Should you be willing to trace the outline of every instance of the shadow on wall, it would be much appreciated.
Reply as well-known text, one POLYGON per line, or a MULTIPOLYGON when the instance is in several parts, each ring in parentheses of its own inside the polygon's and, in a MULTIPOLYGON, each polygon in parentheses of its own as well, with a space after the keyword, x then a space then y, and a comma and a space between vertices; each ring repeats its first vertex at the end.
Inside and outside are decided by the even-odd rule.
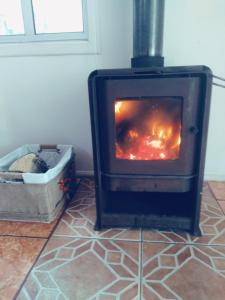
POLYGON ((81 148, 75 146, 76 160, 76 165, 77 175, 80 176, 89 176, 93 175, 93 162, 92 153, 90 153, 81 148))
POLYGON ((1 118, 0 119, 0 157, 1 157, 5 155, 13 149, 11 149, 11 145, 13 142, 13 131, 11 127, 13 116, 11 111, 7 104, 8 103, 7 98, 1 91, 0 96, 1 118))

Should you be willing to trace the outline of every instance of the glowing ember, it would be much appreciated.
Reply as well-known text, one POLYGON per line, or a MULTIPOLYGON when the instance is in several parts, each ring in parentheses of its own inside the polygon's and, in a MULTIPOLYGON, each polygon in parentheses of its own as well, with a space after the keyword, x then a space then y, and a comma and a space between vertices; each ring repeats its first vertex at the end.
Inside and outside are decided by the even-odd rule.
POLYGON ((133 160, 136 158, 135 155, 131 154, 130 153, 129 157, 132 161, 133 160))
POLYGON ((141 160, 161 160, 170 159, 170 154, 167 149, 166 143, 162 140, 155 140, 154 138, 152 141, 150 136, 144 136, 138 140, 138 143, 131 146, 127 152, 122 152, 117 143, 116 148, 116 157, 120 159, 141 160))
POLYGON ((116 159, 139 160, 173 160, 178 158, 180 149, 181 139, 180 132, 181 134, 181 123, 180 118, 181 118, 179 106, 171 98, 167 98, 171 100, 167 102, 161 102, 161 106, 154 100, 141 100, 143 101, 133 100, 115 101, 116 142, 116 159), (172 103, 170 106, 168 102, 172 103))
POLYGON ((138 136, 138 132, 134 130, 130 130, 128 133, 129 137, 133 139, 133 138, 137 138, 138 136))
POLYGON ((161 154, 159 155, 161 159, 165 159, 166 157, 167 156, 163 153, 159 153, 161 154))
POLYGON ((147 139, 146 144, 152 147, 158 149, 156 148, 161 149, 162 147, 162 141, 160 140, 156 140, 148 141, 147 139))

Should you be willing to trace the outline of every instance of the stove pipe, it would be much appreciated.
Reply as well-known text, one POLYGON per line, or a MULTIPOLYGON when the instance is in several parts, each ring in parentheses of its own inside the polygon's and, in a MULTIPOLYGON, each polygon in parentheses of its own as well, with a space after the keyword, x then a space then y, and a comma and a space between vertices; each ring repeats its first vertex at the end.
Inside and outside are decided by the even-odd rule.
POLYGON ((164 57, 162 56, 163 40, 164 13, 165 0, 133 0, 133 12, 134 16, 133 29, 133 57, 131 61, 132 67, 148 67, 163 66, 164 62, 164 57))

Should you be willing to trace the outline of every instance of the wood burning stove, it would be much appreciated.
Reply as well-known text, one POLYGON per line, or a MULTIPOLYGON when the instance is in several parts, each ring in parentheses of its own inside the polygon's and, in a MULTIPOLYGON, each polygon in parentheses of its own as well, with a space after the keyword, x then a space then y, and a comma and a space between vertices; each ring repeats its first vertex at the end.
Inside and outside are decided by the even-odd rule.
MULTIPOLYGON (((150 56, 141 55, 132 59, 132 69, 102 70, 92 72, 89 79, 90 110, 91 114, 96 190, 96 200, 97 214, 96 229, 107 227, 144 227, 179 230, 185 230, 195 234, 200 234, 199 225, 199 218, 207 133, 212 76, 209 68, 203 66, 185 67, 164 67, 159 65, 163 63, 163 59, 160 55, 150 56), (148 67, 142 68, 143 62, 148 67)), ((141 4, 152 4, 158 5, 164 2, 160 0, 154 1, 147 0, 135 1, 136 9, 140 17, 141 4)), ((147 8, 143 5, 142 14, 147 8)), ((136 23, 140 25, 140 20, 136 23)))

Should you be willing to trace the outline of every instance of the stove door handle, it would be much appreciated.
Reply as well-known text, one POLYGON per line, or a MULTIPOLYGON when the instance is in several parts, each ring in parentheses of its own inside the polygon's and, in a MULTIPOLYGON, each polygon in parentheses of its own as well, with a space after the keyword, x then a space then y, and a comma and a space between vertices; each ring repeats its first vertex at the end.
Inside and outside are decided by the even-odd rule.
POLYGON ((197 135, 199 133, 199 129, 197 127, 193 126, 192 125, 189 129, 189 130, 192 134, 197 135))

